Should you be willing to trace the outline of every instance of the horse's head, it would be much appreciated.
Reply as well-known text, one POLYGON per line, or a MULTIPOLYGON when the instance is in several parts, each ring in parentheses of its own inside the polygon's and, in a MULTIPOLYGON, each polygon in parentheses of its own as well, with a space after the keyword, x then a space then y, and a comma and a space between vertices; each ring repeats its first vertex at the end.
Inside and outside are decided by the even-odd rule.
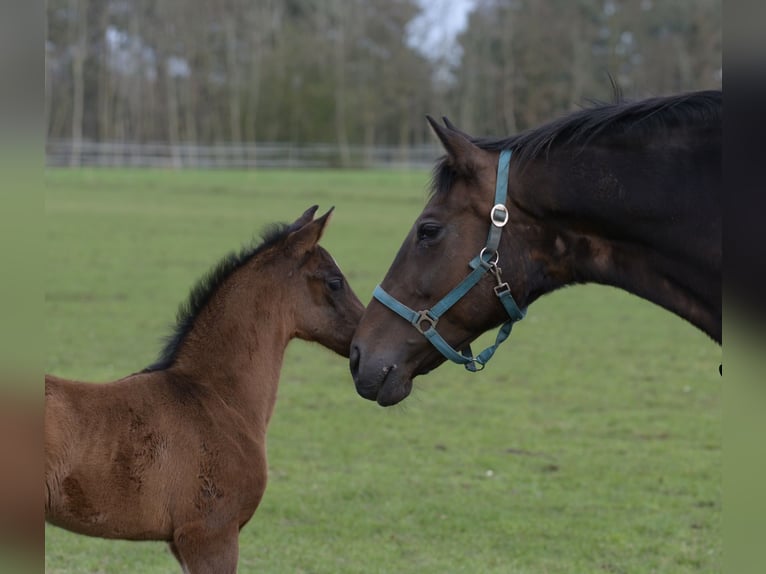
MULTIPOLYGON (((466 136, 451 126, 441 127, 429 118, 430 123, 447 151, 447 155, 436 169, 433 194, 411 229, 363 317, 352 342, 350 364, 357 390, 361 396, 385 406, 399 402, 410 393, 413 377, 428 372, 441 364, 450 353, 439 349, 440 343, 433 343, 435 332, 451 349, 453 360, 480 334, 508 319, 509 314, 493 289, 501 283, 493 265, 499 253, 499 267, 508 271, 502 275, 502 282, 509 282, 509 291, 518 297, 521 293, 519 283, 524 264, 510 253, 514 240, 510 233, 496 234, 502 243, 482 252, 489 244, 488 234, 494 218, 498 230, 508 221, 508 210, 504 208, 506 188, 502 190, 501 208, 495 209, 495 192, 500 153, 480 149, 466 136), (475 276, 476 282, 464 294, 452 292, 471 272, 483 264, 475 276), (429 309, 428 315, 418 312, 429 309)), ((481 368, 482 361, 468 364, 469 368, 481 368)))
POLYGON ((286 264, 291 267, 285 271, 285 289, 289 291, 295 315, 296 336, 302 339, 316 342, 348 358, 350 345, 354 332, 364 311, 364 307, 348 283, 332 256, 318 243, 331 217, 332 209, 318 219, 312 219, 317 208, 313 206, 289 227, 282 252, 286 255, 286 264))

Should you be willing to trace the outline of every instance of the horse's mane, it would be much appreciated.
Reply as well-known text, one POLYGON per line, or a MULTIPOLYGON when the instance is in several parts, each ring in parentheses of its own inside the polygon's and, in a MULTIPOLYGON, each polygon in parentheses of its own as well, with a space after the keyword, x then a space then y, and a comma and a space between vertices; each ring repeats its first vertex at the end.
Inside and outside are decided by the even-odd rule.
POLYGON ((245 265, 260 253, 282 241, 290 233, 295 230, 290 225, 282 223, 271 224, 262 234, 260 242, 254 241, 244 246, 237 252, 231 252, 226 255, 199 280, 191 290, 187 300, 179 306, 176 318, 176 324, 172 333, 166 337, 164 346, 157 360, 151 365, 145 368, 142 372, 150 372, 167 369, 173 364, 181 345, 193 327, 196 318, 201 311, 210 301, 213 295, 229 276, 245 265))
MULTIPOLYGON (((482 149, 489 151, 514 150, 513 161, 523 164, 549 151, 552 147, 561 145, 584 146, 598 135, 620 135, 628 133, 639 140, 663 128, 686 124, 710 121, 720 121, 722 114, 722 92, 710 90, 663 97, 655 97, 638 101, 619 100, 611 103, 593 102, 593 106, 579 110, 540 126, 506 138, 471 138, 472 142, 482 149)), ((433 194, 448 190, 454 174, 445 155, 439 160, 434 169, 431 188, 433 194)))

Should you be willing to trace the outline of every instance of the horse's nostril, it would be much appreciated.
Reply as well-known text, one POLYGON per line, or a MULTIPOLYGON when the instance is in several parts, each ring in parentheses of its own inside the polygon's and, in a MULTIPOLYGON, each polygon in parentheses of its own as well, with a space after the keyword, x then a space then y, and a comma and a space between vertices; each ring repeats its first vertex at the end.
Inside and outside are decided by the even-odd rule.
POLYGON ((360 352, 358 346, 354 344, 351 349, 349 359, 351 373, 354 378, 357 376, 359 367, 360 357, 360 352))

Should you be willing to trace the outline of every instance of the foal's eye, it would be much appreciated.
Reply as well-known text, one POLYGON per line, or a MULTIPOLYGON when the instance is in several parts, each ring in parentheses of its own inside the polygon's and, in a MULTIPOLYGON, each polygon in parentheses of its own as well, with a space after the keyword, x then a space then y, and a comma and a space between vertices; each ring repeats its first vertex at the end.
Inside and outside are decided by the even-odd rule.
POLYGON ((331 291, 338 291, 342 289, 344 282, 342 278, 338 277, 335 277, 328 280, 327 283, 328 286, 331 291))
POLYGON ((418 229, 417 236, 418 234, 418 240, 422 240, 433 239, 438 235, 441 230, 441 225, 431 222, 421 223, 418 229))

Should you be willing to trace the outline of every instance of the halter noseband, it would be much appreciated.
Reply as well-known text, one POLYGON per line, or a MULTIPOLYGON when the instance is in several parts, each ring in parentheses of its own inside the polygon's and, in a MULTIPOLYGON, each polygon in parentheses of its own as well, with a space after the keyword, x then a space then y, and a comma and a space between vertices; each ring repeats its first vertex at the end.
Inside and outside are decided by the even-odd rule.
POLYGON ((474 270, 451 291, 430 309, 419 311, 414 311, 390 295, 379 284, 374 290, 373 297, 410 323, 422 334, 448 359, 456 363, 464 365, 467 370, 474 372, 481 370, 493 355, 498 346, 508 337, 514 323, 525 317, 526 311, 519 308, 512 296, 508 284, 501 279, 501 270, 497 264, 499 259, 498 250, 502 229, 507 223, 509 216, 508 210, 505 205, 507 193, 511 150, 502 150, 499 158, 494 205, 490 213, 491 224, 486 245, 468 264, 474 270), (440 318, 473 287, 477 284, 488 271, 494 275, 497 283, 494 290, 509 317, 499 330, 494 344, 474 357, 469 346, 458 353, 435 329, 440 318))

